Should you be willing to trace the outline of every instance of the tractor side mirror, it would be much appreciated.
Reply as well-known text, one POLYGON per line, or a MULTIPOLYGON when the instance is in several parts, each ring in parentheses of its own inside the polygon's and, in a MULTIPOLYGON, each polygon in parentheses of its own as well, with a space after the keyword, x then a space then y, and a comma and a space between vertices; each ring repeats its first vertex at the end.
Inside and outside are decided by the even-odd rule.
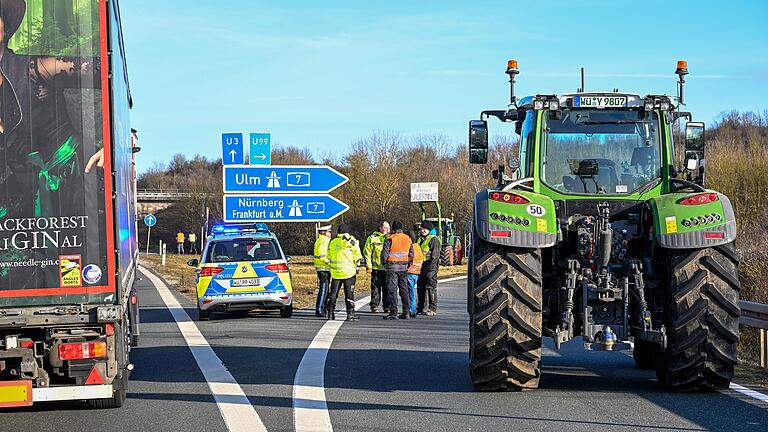
POLYGON ((488 134, 487 121, 481 120, 471 120, 469 126, 469 160, 470 164, 483 164, 487 163, 488 157, 488 134))
POLYGON ((508 160, 508 166, 510 169, 512 174, 516 173, 517 171, 520 167, 520 161, 517 159, 512 159, 508 160))
POLYGON ((685 130, 685 149, 686 171, 693 172, 698 170, 693 181, 703 185, 704 174, 705 154, 705 125, 701 122, 687 122, 685 130))

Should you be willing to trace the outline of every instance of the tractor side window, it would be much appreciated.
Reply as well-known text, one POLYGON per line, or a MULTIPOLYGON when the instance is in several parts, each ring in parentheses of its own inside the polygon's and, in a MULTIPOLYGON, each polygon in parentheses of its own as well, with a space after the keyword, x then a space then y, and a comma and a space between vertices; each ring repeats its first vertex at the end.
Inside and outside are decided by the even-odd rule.
POLYGON ((521 131, 520 150, 519 154, 520 164, 520 169, 521 177, 529 177, 533 175, 534 153, 534 136, 535 113, 532 109, 526 112, 521 131))

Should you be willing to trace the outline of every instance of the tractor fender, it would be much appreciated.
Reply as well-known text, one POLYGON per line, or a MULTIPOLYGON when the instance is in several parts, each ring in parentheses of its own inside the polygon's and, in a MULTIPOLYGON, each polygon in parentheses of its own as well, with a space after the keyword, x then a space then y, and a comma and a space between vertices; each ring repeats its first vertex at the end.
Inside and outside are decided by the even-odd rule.
POLYGON ((557 240, 557 222, 554 201, 549 197, 529 191, 514 190, 507 192, 492 190, 479 191, 475 196, 474 209, 474 222, 477 235, 483 240, 492 243, 508 246, 530 248, 542 248, 554 246, 557 240), (523 203, 514 203, 513 196, 523 197, 523 203), (505 196, 510 199, 506 203, 503 199, 505 196))
POLYGON ((718 192, 709 190, 704 193, 671 193, 652 198, 649 201, 653 211, 654 227, 657 242, 662 248, 675 249, 706 248, 731 243, 736 239, 737 229, 734 211, 731 203, 727 196, 718 192), (703 204, 686 205, 681 202, 703 196, 717 196, 716 200, 708 200, 703 204))

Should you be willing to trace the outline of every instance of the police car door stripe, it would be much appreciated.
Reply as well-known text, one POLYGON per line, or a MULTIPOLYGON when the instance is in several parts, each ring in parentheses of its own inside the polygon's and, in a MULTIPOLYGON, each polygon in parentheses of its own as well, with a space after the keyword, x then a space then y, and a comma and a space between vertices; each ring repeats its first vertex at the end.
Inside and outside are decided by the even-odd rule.
POLYGON ((175 321, 208 384, 215 401, 230 432, 242 432, 249 431, 266 432, 266 428, 242 389, 214 352, 198 328, 164 283, 157 277, 149 271, 142 269, 144 273, 155 287, 175 321))

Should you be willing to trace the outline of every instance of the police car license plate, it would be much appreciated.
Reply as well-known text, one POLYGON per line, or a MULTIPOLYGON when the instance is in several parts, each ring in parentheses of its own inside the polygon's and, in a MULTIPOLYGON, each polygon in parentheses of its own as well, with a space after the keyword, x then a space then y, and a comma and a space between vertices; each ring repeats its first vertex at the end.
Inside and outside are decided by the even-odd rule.
POLYGON ((575 107, 588 108, 621 108, 627 106, 627 96, 576 96, 574 99, 574 103, 575 107))
POLYGON ((242 287, 259 286, 260 282, 259 278, 247 278, 243 279, 234 279, 230 282, 232 282, 231 286, 234 287, 242 287))

